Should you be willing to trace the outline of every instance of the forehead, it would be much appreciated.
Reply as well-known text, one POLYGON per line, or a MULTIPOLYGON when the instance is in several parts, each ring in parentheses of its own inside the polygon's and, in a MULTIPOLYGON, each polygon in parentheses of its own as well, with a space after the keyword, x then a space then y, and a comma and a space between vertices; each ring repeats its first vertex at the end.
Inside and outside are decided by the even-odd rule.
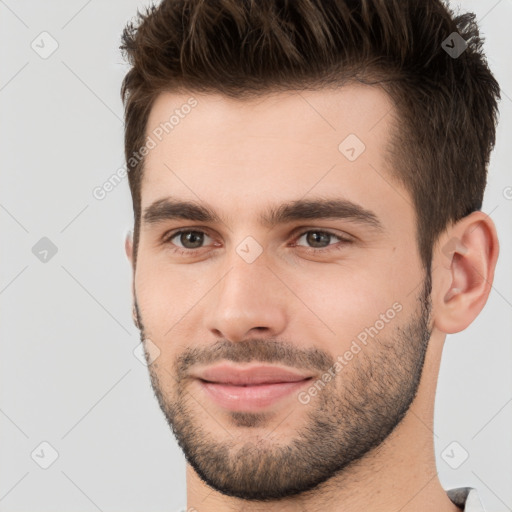
MULTIPOLYGON (((366 145, 370 144, 374 146, 389 129, 394 107, 388 95, 379 88, 359 84, 314 91, 291 91, 275 93, 249 100, 232 99, 219 94, 175 93, 165 92, 160 94, 153 104, 146 129, 146 135, 153 137, 161 149, 172 146, 178 158, 180 146, 201 143, 200 154, 205 155, 208 150, 231 148, 230 157, 247 156, 244 152, 257 146, 263 156, 281 146, 284 138, 291 145, 303 147, 304 142, 309 142, 309 149, 329 150, 336 158, 340 156, 338 144, 349 134, 355 135, 366 145)), ((159 156, 160 150, 150 152, 148 160, 159 156)), ((303 148, 303 152, 307 152, 308 148, 303 148)), ((286 156, 282 151, 280 157, 286 156)))
POLYGON ((304 198, 309 194, 334 199, 347 199, 387 215, 390 223, 414 215, 410 196, 390 174, 392 163, 387 150, 391 131, 395 125, 395 111, 392 101, 380 88, 363 85, 349 85, 336 89, 281 92, 249 100, 235 100, 219 94, 163 93, 157 98, 151 111, 146 129, 147 140, 153 142, 145 160, 144 178, 142 184, 142 209, 169 195, 206 204, 223 216, 240 220, 258 216, 266 205, 304 198))

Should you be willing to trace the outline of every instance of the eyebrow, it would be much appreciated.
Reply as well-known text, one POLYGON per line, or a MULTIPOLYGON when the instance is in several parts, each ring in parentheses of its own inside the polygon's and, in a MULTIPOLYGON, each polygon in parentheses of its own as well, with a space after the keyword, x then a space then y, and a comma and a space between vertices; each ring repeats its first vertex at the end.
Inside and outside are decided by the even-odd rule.
MULTIPOLYGON (((283 223, 302 220, 323 219, 343 219, 365 225, 378 231, 384 231, 384 227, 375 213, 354 202, 344 199, 314 199, 310 200, 295 200, 275 206, 270 206, 267 211, 260 215, 259 222, 264 226, 270 228, 283 223)), ((143 224, 156 224, 164 221, 175 220, 185 220, 209 223, 222 223, 221 217, 210 207, 191 201, 186 201, 168 197, 154 202, 143 211, 143 224)))

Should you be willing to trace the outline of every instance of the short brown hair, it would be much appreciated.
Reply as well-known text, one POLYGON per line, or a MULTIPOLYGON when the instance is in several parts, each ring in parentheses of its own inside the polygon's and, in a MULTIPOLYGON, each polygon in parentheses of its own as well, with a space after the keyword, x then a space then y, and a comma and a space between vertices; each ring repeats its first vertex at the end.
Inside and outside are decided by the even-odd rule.
POLYGON ((243 99, 281 91, 317 89, 355 81, 380 86, 393 100, 399 119, 391 138, 390 151, 394 177, 411 193, 416 213, 417 241, 423 265, 430 271, 433 246, 447 225, 481 208, 490 154, 494 146, 500 88, 489 68, 482 50, 482 41, 473 13, 456 15, 439 0, 164 0, 157 6, 151 6, 125 27, 120 47, 131 66, 122 83, 121 94, 125 108, 125 153, 134 210, 134 264, 136 260, 141 211, 140 194, 144 160, 135 162, 129 157, 145 143, 147 119, 155 99, 162 91, 220 93, 233 98, 243 99), (465 49, 458 57, 445 50, 456 43, 455 36, 465 49))

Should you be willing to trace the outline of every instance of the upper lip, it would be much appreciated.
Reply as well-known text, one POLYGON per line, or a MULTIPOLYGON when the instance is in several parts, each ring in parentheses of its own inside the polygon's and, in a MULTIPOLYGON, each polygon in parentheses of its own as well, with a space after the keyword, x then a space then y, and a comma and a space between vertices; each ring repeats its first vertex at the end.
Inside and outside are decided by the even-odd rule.
POLYGON ((195 372, 192 376, 202 380, 217 383, 236 385, 251 385, 288 382, 298 382, 312 377, 312 375, 300 373, 290 369, 286 369, 282 367, 262 365, 255 365, 248 367, 238 367, 226 364, 221 364, 195 372))

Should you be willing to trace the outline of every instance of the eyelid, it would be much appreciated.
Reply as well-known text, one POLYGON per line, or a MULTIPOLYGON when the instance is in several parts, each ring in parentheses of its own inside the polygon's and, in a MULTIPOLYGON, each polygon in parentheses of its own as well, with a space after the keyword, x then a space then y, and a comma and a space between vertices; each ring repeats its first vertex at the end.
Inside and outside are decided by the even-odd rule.
MULTIPOLYGON (((197 232, 205 235, 213 239, 213 237, 205 230, 201 228, 202 229, 189 228, 191 229, 185 229, 181 228, 173 232, 171 231, 167 233, 163 236, 163 239, 164 243, 168 243, 173 239, 179 235, 183 233, 193 232, 197 232)), ((194 249, 189 249, 187 250, 191 251, 194 249)))
POLYGON ((300 238, 304 235, 310 232, 316 232, 328 234, 335 238, 348 242, 357 240, 355 239, 357 238, 345 232, 339 234, 329 228, 309 227, 304 228, 298 228, 297 233, 292 235, 296 239, 300 238))
POLYGON ((161 238, 163 242, 166 242, 173 238, 177 235, 184 232, 198 232, 203 233, 213 238, 210 232, 210 228, 203 226, 184 226, 184 227, 172 229, 164 233, 161 238))

